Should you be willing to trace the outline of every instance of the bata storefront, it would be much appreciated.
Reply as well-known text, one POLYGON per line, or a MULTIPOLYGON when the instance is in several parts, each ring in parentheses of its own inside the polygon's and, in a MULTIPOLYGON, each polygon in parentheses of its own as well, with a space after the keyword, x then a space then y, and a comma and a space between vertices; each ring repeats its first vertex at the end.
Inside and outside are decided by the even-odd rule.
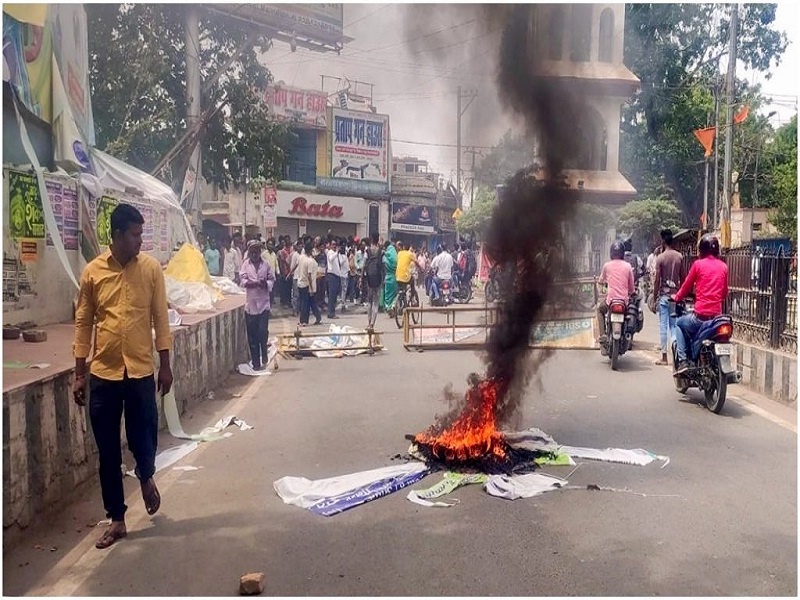
POLYGON ((319 194, 278 190, 277 195, 277 227, 274 231, 274 237, 289 235, 293 241, 304 235, 325 236, 329 231, 337 237, 361 236, 365 235, 369 203, 362 198, 323 195, 319 194))

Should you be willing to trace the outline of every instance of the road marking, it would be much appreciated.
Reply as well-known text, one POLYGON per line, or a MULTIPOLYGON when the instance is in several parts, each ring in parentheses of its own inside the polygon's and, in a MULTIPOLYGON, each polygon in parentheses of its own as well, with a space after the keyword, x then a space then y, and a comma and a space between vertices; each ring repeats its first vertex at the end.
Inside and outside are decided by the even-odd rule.
MULTIPOLYGON (((96 539, 94 535, 100 528, 90 533, 46 573, 37 586, 26 592, 26 596, 72 596, 96 570, 107 556, 118 547, 130 542, 123 539, 109 549, 100 551, 94 547, 96 539)), ((128 530, 140 531, 147 528, 151 518, 145 511, 141 494, 138 490, 126 497, 126 503, 139 516, 130 517, 131 511, 128 512, 127 522, 128 530)), ((231 405, 224 408, 225 414, 237 414, 261 389, 269 379, 268 377, 255 377, 245 390, 241 397, 231 405)), ((170 470, 156 474, 157 482, 163 496, 176 482, 183 472, 170 470)), ((197 449, 187 457, 194 464, 214 442, 199 443, 197 449)), ((209 424, 216 422, 216 416, 209 424)), ((158 526, 154 524, 149 527, 158 526)))

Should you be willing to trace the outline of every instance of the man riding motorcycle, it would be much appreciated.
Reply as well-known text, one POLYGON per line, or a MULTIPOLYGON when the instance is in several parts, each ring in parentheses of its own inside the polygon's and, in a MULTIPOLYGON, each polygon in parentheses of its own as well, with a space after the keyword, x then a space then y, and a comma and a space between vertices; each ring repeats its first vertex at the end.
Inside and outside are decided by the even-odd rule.
POLYGON ((431 262, 430 267, 432 275, 431 283, 429 291, 429 295, 433 301, 437 301, 439 298, 441 286, 443 282, 451 280, 452 276, 454 262, 450 253, 446 252, 442 246, 438 245, 436 251, 436 255, 431 262))
POLYGON ((615 241, 610 248, 610 261, 606 262, 603 266, 598 282, 608 284, 606 298, 600 302, 597 311, 598 324, 600 335, 601 352, 606 353, 603 349, 607 340, 606 318, 611 302, 615 300, 621 300, 627 304, 630 297, 634 292, 634 274, 631 265, 623 259, 625 252, 623 242, 615 241))
POLYGON ((680 317, 677 321, 675 334, 678 363, 675 371, 676 375, 689 370, 690 366, 687 353, 692 339, 701 327, 703 323, 722 314, 724 303, 728 293, 728 267, 719 257, 719 242, 716 236, 707 233, 701 239, 698 245, 699 258, 692 265, 687 276, 679 290, 672 298, 676 303, 682 301, 694 288, 695 294, 694 312, 680 317))

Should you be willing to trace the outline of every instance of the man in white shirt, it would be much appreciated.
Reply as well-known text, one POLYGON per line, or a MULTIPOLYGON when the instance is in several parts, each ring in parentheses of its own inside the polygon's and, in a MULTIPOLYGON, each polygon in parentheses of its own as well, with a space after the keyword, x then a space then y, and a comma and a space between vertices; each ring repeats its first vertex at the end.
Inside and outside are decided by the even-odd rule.
POLYGON ((316 301, 315 294, 317 282, 317 263, 311 256, 313 249, 313 243, 307 242, 302 255, 298 255, 298 262, 295 271, 296 282, 298 290, 299 304, 299 326, 305 326, 309 324, 309 313, 313 312, 315 316, 315 325, 321 324, 321 313, 316 301))
POLYGON ((292 251, 289 257, 289 270, 287 278, 291 283, 291 302, 293 309, 293 315, 299 315, 299 296, 298 291, 299 265, 303 250, 302 243, 299 239, 292 249, 292 251))
POLYGON ((431 262, 430 268, 433 274, 431 290, 431 296, 433 300, 439 300, 439 292, 442 282, 451 280, 454 261, 450 253, 444 251, 440 244, 437 248, 437 254, 431 262))
POLYGON ((327 268, 325 278, 327 289, 328 298, 327 307, 327 315, 329 319, 338 319, 335 313, 337 302, 339 298, 341 282, 341 271, 338 248, 338 243, 334 240, 329 243, 327 250, 325 250, 327 262, 327 268))

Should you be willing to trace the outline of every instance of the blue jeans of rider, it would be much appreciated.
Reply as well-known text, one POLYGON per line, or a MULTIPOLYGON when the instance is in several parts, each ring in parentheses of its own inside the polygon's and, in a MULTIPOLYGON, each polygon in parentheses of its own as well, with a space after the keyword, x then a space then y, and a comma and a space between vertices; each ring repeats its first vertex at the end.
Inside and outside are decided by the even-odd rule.
POLYGON ((693 314, 689 314, 681 316, 677 319, 675 331, 675 335, 677 350, 677 357, 679 361, 683 361, 688 360, 688 349, 692 339, 697 333, 704 322, 700 320, 693 314))
POLYGON ((663 295, 659 298, 658 305, 658 312, 660 332, 660 341, 662 354, 668 354, 671 338, 676 338, 676 317, 670 316, 669 296, 663 295))

